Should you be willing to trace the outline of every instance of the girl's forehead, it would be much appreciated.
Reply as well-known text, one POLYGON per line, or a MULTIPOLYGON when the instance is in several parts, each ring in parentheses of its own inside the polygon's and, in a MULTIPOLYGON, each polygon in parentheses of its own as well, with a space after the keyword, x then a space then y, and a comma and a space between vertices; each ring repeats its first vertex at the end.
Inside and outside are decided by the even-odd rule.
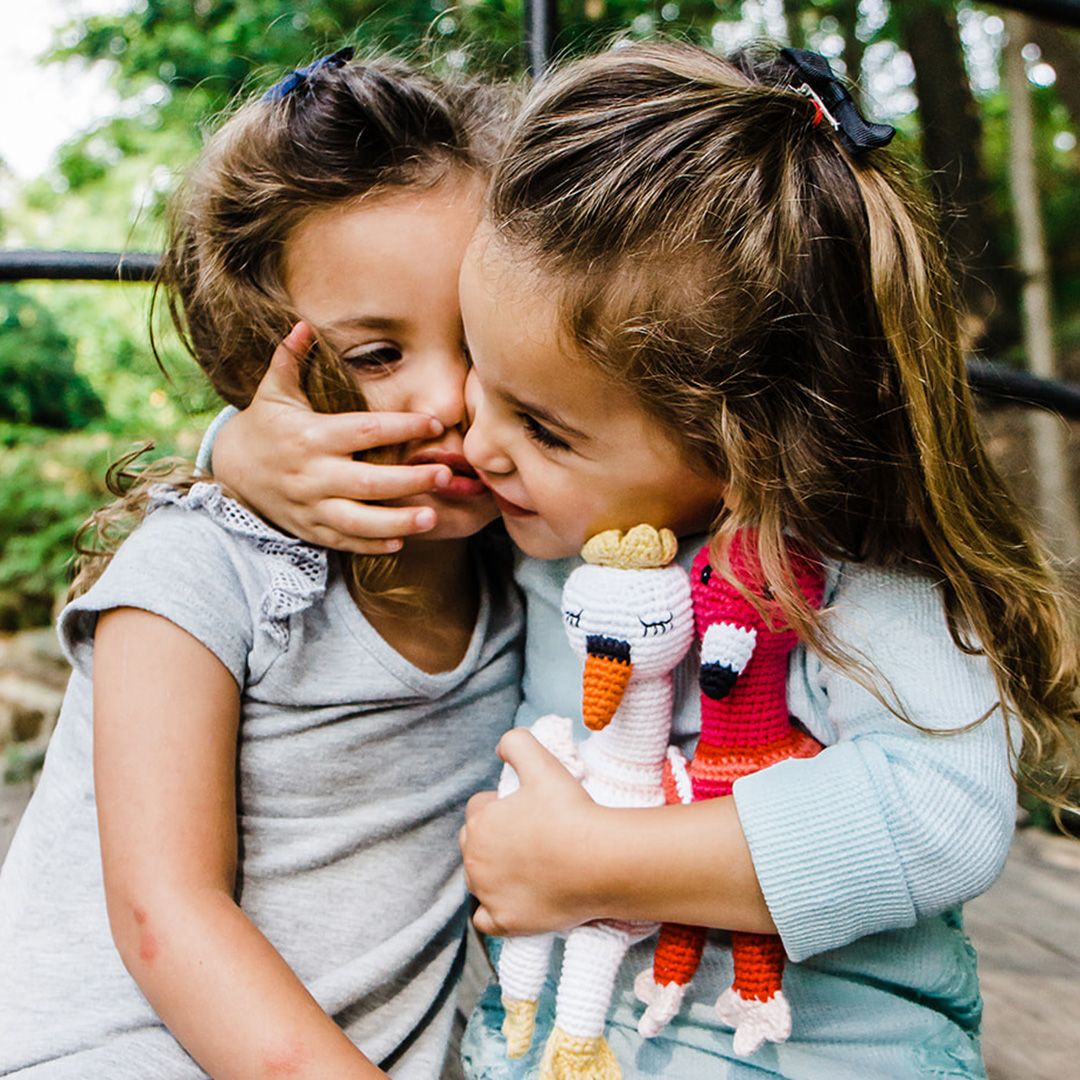
POLYGON ((457 318, 457 280, 463 254, 474 229, 479 210, 478 195, 468 185, 448 179, 430 189, 407 188, 312 211, 290 233, 284 247, 285 286, 295 304, 317 324, 375 314, 384 317, 422 319, 428 307, 452 307, 457 318))
POLYGON ((633 402, 628 391, 603 373, 578 350, 563 329, 563 317, 556 285, 497 249, 502 246, 473 241, 463 265, 461 283, 461 305, 466 334, 478 375, 486 391, 502 395, 543 419, 558 418, 579 429, 597 413, 617 411, 633 402))

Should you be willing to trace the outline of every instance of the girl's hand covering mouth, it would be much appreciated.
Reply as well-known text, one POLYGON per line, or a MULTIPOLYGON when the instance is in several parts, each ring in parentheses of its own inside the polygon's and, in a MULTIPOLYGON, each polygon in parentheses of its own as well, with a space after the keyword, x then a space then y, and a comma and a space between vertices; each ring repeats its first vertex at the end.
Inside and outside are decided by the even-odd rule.
POLYGON ((214 473, 229 489, 278 526, 308 542, 361 555, 383 554, 399 550, 405 537, 429 531, 437 523, 434 509, 370 505, 451 488, 455 472, 446 463, 432 462, 410 465, 387 465, 355 460, 354 455, 376 449, 439 437, 445 428, 436 418, 416 413, 376 412, 328 414, 314 412, 300 386, 300 364, 314 342, 314 332, 306 322, 298 322, 278 347, 250 404, 224 426, 214 446, 214 473))

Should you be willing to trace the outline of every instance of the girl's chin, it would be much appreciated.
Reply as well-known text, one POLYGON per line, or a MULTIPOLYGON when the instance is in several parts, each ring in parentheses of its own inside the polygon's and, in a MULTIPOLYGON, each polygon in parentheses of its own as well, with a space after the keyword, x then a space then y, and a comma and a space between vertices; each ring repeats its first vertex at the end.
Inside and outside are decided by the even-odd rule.
POLYGON ((417 534, 411 539, 432 541, 465 539, 476 534, 499 517, 498 512, 491 499, 470 500, 470 504, 464 506, 460 501, 426 496, 422 496, 408 502, 413 506, 428 506, 436 511, 437 519, 435 527, 428 532, 417 534))
POLYGON ((584 541, 569 541, 551 532, 535 514, 525 519, 503 515, 504 524, 511 539, 515 545, 524 555, 544 561, 548 561, 578 556, 584 541))

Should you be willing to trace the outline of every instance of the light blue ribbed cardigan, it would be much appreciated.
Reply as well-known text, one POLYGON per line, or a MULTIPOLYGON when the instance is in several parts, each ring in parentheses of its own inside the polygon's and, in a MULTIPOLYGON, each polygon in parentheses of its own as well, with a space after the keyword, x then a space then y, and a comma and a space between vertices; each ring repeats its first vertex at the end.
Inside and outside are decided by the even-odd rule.
MULTIPOLYGON (((641 1011, 630 986, 634 974, 651 961, 651 942, 638 946, 624 964, 607 1032, 627 1077, 761 1077, 763 1073, 801 1078, 983 1076, 977 1033, 981 1009, 973 951, 963 934, 958 905, 990 886, 1004 863, 1014 827, 1016 791, 1009 767, 1009 740, 1000 710, 971 732, 948 735, 986 713, 998 698, 987 661, 961 652, 948 635, 940 587, 920 573, 846 564, 830 568, 826 601, 832 633, 872 674, 884 697, 933 735, 902 721, 857 680, 800 648, 793 654, 788 681, 789 709, 827 748, 813 759, 785 762, 736 782, 734 796, 764 895, 791 960, 784 982, 794 1013, 794 1036, 783 1046, 766 1046, 744 1064, 731 1051, 730 1034, 710 1006, 731 978, 730 953, 723 934, 715 934, 681 1017, 660 1038, 645 1043, 634 1030, 641 1011)), ((540 562, 523 558, 515 571, 527 603, 526 669, 518 724, 526 725, 542 714, 580 715, 580 662, 567 646, 559 602, 562 586, 577 560, 540 562)), ((466 1035, 463 1054, 468 1076, 490 1078, 528 1077, 550 1024, 551 993, 542 1011, 532 1054, 517 1063, 506 1062, 497 991, 484 996, 466 1035)), ((690 750, 699 728, 695 655, 690 656, 676 678, 675 738, 690 750)), ((687 568, 704 539, 683 541, 679 558, 687 568)))

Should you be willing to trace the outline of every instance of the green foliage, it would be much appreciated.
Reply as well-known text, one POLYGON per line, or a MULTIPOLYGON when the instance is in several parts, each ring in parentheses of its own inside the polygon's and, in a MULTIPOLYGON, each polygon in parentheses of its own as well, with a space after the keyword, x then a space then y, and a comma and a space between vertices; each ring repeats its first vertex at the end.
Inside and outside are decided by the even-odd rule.
MULTIPOLYGON (((82 249, 157 250, 161 243, 161 211, 177 176, 198 151, 203 130, 239 96, 261 91, 293 68, 349 40, 364 50, 391 49, 417 57, 440 71, 461 69, 513 77, 524 72, 522 0, 211 0, 134 0, 123 13, 81 15, 58 35, 54 57, 109 62, 124 109, 63 147, 55 169, 16 190, 0 165, 4 191, 0 228, 7 245, 82 249)), ((133 443, 154 437, 163 452, 191 455, 217 399, 174 340, 166 337, 163 354, 168 377, 158 369, 147 343, 147 288, 44 282, 0 290, 0 578, 0 627, 46 621, 65 580, 75 527, 104 499, 105 466, 133 443)), ((744 14, 763 11, 735 0, 561 0, 557 54, 576 56, 620 37, 645 37, 658 33, 703 42, 727 43, 754 29, 735 25, 744 14)), ((1073 239, 1080 214, 1080 150, 1054 150, 1053 135, 1077 126, 1064 112, 1056 87, 1036 91, 1044 202, 1061 326, 1080 339, 1080 247, 1073 239)), ((852 62, 897 40, 896 12, 861 0, 784 0, 779 28, 795 44, 824 49, 838 61, 852 62)), ((1006 167, 1007 103, 1001 93, 981 97, 985 156, 1004 228, 1011 228, 1006 167)), ((897 147, 909 154, 918 151, 916 116, 900 118, 897 147)))
MULTIPOLYGON (((147 433, 100 425, 89 431, 57 435, 41 428, 0 423, 0 630, 12 630, 49 623, 68 581, 76 531, 92 512, 110 498, 104 483, 107 467, 147 433)), ((154 453, 193 456, 208 418, 205 414, 181 429, 160 435, 154 453)))
POLYGON ((5 444, 0 469, 0 629, 15 629, 49 622, 56 596, 66 579, 66 569, 76 528, 104 498, 103 477, 110 440, 101 434, 52 438, 38 429, 0 426, 0 439, 5 444))
MULTIPOLYGON (((47 624, 67 583, 75 533, 87 516, 109 498, 104 481, 107 467, 133 445, 153 438, 159 453, 193 457, 203 430, 220 403, 192 362, 183 357, 174 339, 165 333, 162 348, 168 376, 159 369, 147 346, 146 305, 150 292, 143 287, 59 283, 27 285, 11 293, 50 324, 67 351, 52 346, 27 350, 26 355, 47 366, 50 357, 67 357, 69 378, 92 394, 97 407, 89 423, 61 425, 83 430, 60 432, 35 424, 0 422, 0 630, 47 624), (72 369, 71 341, 78 341, 72 369)), ((2 358, 16 334, 0 331, 0 393, 4 394, 2 358)))
POLYGON ((11 286, 0 286, 0 420, 63 429, 79 428, 103 414, 102 402, 85 377, 75 370, 72 341, 60 328, 47 307, 11 286))

